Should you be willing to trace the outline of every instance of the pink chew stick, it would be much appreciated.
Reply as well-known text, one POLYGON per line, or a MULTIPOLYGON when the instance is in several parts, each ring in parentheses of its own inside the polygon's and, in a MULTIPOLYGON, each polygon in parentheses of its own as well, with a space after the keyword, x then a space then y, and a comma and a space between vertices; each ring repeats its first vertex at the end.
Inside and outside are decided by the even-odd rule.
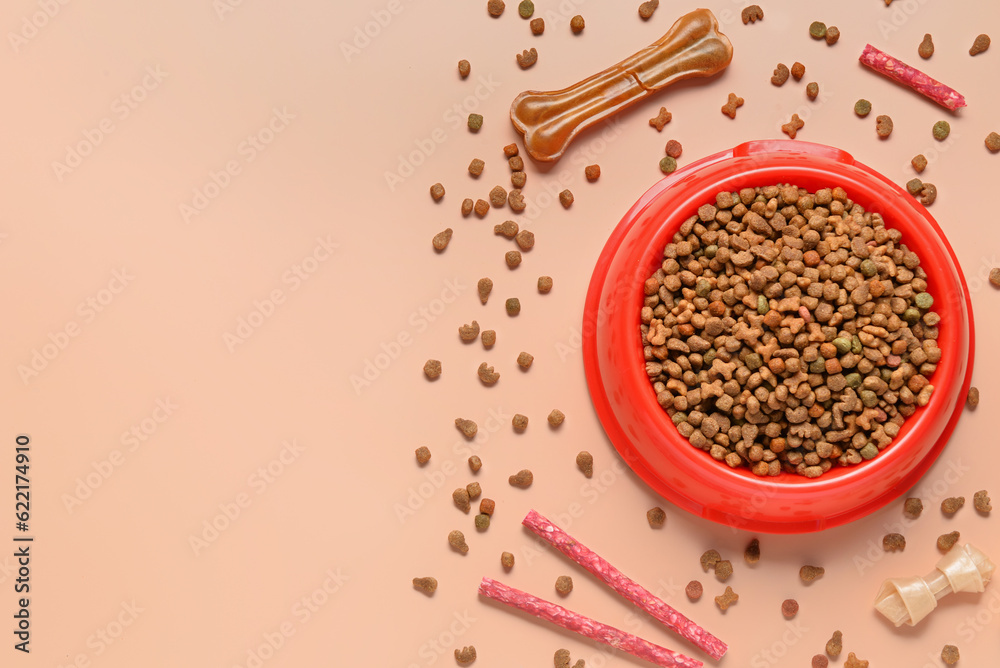
POLYGON ((522 523, 574 561, 601 579, 618 593, 644 610, 665 625, 716 659, 720 659, 728 649, 726 644, 622 573, 616 568, 585 546, 580 543, 532 509, 522 523))
POLYGON ((654 644, 636 636, 570 611, 560 606, 503 584, 484 576, 479 589, 479 594, 523 611, 589 638, 603 643, 665 668, 699 668, 703 666, 702 662, 654 644))
POLYGON ((913 89, 952 111, 958 108, 966 106, 965 98, 953 89, 941 83, 920 71, 892 57, 871 45, 867 44, 859 59, 866 66, 888 77, 913 89))

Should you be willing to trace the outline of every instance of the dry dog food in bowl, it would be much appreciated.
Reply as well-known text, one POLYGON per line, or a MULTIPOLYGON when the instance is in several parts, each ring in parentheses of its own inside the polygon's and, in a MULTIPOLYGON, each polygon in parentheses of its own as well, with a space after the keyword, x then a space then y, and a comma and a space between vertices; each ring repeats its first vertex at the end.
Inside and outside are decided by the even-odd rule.
MULTIPOLYGON (((678 171, 661 181, 639 199, 611 236, 599 260, 590 284, 583 327, 584 359, 590 393, 604 428, 619 452, 636 472, 665 498, 694 513, 725 524, 766 532, 783 533, 815 531, 857 519, 897 497, 913 485, 942 450, 962 408, 971 372, 974 336, 971 310, 964 278, 945 237, 927 210, 900 188, 838 148, 784 140, 747 143, 726 152, 709 157, 678 171), (677 413, 688 413, 679 423, 697 429, 706 439, 708 448, 693 447, 658 401, 640 338, 644 303, 652 286, 646 282, 670 260, 668 244, 690 243, 694 223, 684 235, 677 235, 692 217, 711 213, 713 221, 725 199, 725 194, 739 198, 740 190, 754 189, 750 207, 742 204, 750 212, 761 194, 756 189, 774 188, 778 184, 795 184, 797 199, 803 196, 799 189, 812 194, 814 208, 817 195, 825 201, 826 189, 830 189, 831 203, 824 208, 828 217, 845 215, 856 205, 866 212, 879 213, 885 226, 881 233, 870 227, 871 238, 861 237, 869 249, 868 241, 893 239, 894 246, 900 242, 907 246, 906 262, 901 255, 897 264, 912 274, 911 281, 920 276, 911 294, 904 288, 899 296, 910 294, 908 318, 923 329, 923 338, 932 342, 927 345, 939 351, 938 363, 923 368, 929 383, 915 382, 914 409, 895 421, 879 404, 899 367, 895 358, 887 365, 886 389, 872 379, 868 386, 863 385, 868 374, 881 380, 880 371, 860 374, 862 383, 851 390, 871 419, 865 443, 852 448, 859 455, 856 459, 843 442, 837 457, 830 458, 833 452, 823 452, 828 457, 809 456, 820 463, 806 464, 801 433, 795 447, 788 447, 789 428, 806 421, 780 425, 782 433, 775 433, 770 420, 758 419, 757 432, 767 439, 748 434, 760 446, 751 459, 749 447, 741 454, 736 451, 734 437, 742 440, 746 414, 731 417, 716 433, 709 423, 709 439, 699 425, 690 423, 691 411, 672 403, 670 409, 677 413), (802 460, 774 467, 769 461, 767 473, 758 465, 766 457, 781 462, 774 447, 769 448, 772 454, 763 453, 765 442, 776 441, 781 451, 780 439, 786 439, 786 451, 799 450, 802 460), (726 426, 727 448, 747 465, 733 466, 724 459, 713 458, 711 445, 723 445, 715 438, 726 426), (915 401, 927 385, 934 384, 921 400, 926 406, 915 401), (886 420, 868 410, 876 407, 886 412, 886 420), (886 424, 894 435, 885 443, 886 424), (861 456, 870 439, 874 445, 861 456), (826 470, 804 470, 815 465, 826 470), (878 439, 869 438, 881 428, 878 439), (810 474, 823 473, 811 479, 810 474)), ((816 376, 808 382, 837 375, 828 397, 823 393, 811 402, 832 414, 832 405, 841 397, 834 396, 845 389, 848 374, 843 367, 844 354, 889 363, 888 356, 903 353, 899 343, 895 354, 891 346, 866 358, 864 350, 880 344, 866 335, 883 334, 879 329, 864 331, 864 328, 881 326, 870 322, 856 323, 856 334, 871 344, 858 352, 852 335, 847 352, 841 352, 845 331, 843 322, 811 329, 815 339, 811 344, 807 341, 810 330, 805 321, 799 332, 806 331, 807 339, 797 349, 793 333, 787 343, 778 340, 779 347, 771 352, 774 368, 763 362, 755 370, 756 357, 746 364, 746 356, 760 352, 740 340, 740 348, 725 352, 730 355, 743 354, 742 367, 759 378, 761 371, 772 380, 748 388, 742 383, 734 397, 744 406, 774 399, 771 393, 777 386, 773 381, 787 370, 794 351, 799 354, 799 367, 806 376, 816 376), (806 359, 805 350, 815 344, 816 359, 806 359), (780 357, 774 354, 781 350, 790 350, 780 357), (845 388, 841 388, 839 378, 845 378, 845 388), (822 375, 818 366, 821 359, 824 366, 822 375)), ((743 301, 753 290, 741 295, 732 305, 724 304, 733 321, 733 307, 739 305, 764 330, 763 320, 773 310, 791 329, 793 319, 807 319, 797 308, 793 314, 790 301, 777 308, 784 296, 765 296, 766 301, 753 304, 743 301)), ((696 299, 707 299, 713 287, 699 284, 696 276, 692 285, 679 285, 679 298, 693 303, 696 299), (697 290, 709 288, 706 298, 699 297, 697 290)), ((870 317, 876 313, 863 303, 877 303, 880 298, 858 292, 855 317, 870 317)), ((753 264, 745 265, 761 272, 763 264, 749 246, 746 249, 729 249, 729 259, 746 251, 751 257, 739 256, 739 263, 752 258, 753 264)), ((861 288, 861 281, 838 284, 838 296, 828 295, 834 306, 844 291, 849 304, 854 290, 861 288)), ((810 417, 806 406, 805 418, 822 431, 841 431, 833 424, 824 427, 818 421, 827 419, 818 414, 810 417)), ((755 213, 746 224, 766 223, 768 216, 755 213)), ((864 253, 860 242, 853 246, 850 241, 841 251, 864 253)), ((745 330, 754 329, 745 321, 739 332, 732 332, 744 338, 752 335, 745 330)), ((718 267, 731 278, 739 267, 729 261, 729 268, 718 267)), ((796 281, 805 276, 805 269, 815 269, 821 264, 809 268, 804 257, 802 274, 795 274, 796 281)), ((861 276, 872 267, 862 270, 858 259, 851 260, 861 276)), ((822 228, 831 233, 830 240, 841 235, 835 228, 822 228)), ((794 283, 801 290, 800 303, 809 291, 794 283)), ((708 349, 700 351, 702 368, 708 349)), ((809 318, 816 317, 814 309, 806 308, 809 318)), ((694 417, 696 423, 708 414, 703 413, 694 417)), ((682 382, 688 369, 680 368, 682 382)), ((812 438, 813 444, 830 441, 812 438)), ((763 346, 762 339, 757 337, 756 346, 763 346)), ((776 197, 782 202, 781 186, 776 197)), ((802 411, 792 413, 797 421, 802 411)), ((679 370, 671 367, 666 376, 679 370)), ((690 369, 697 376, 701 369, 690 369)), ((728 381, 723 374, 721 386, 728 381)), ((810 256, 809 264, 818 258, 810 256)), ((733 364, 725 359, 720 364, 733 364)))

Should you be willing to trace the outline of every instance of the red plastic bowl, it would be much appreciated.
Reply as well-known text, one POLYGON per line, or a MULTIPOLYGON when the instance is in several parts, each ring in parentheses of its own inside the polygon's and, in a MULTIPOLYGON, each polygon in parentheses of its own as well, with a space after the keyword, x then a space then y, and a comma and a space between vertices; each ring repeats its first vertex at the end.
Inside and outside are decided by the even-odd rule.
POLYGON ((887 504, 915 484, 941 453, 962 411, 971 376, 974 348, 974 326, 967 286, 957 260, 941 229, 923 206, 894 183, 840 149, 797 141, 754 141, 698 161, 659 181, 628 211, 610 237, 596 265, 586 300, 583 328, 583 353, 590 395, 603 426, 616 449, 635 472, 667 500, 699 516, 734 527, 772 533, 814 532, 853 521, 887 504), (680 226, 702 203, 713 202, 718 191, 790 182, 810 190, 840 186, 866 210, 882 213, 886 226, 900 229, 905 244, 920 256, 936 311, 941 315, 938 341, 943 355, 930 382, 936 387, 929 403, 907 419, 894 441, 875 458, 850 467, 835 467, 815 480, 784 472, 776 477, 758 477, 745 468, 733 469, 693 446, 681 436, 658 402, 646 375, 639 332, 644 282, 662 262, 662 250, 680 226))

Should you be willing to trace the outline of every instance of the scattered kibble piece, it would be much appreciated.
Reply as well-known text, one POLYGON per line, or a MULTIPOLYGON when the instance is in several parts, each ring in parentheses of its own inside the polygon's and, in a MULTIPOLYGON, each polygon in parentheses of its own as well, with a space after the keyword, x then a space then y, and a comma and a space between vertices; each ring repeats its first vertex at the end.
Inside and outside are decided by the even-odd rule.
POLYGON ((479 482, 471 482, 466 486, 466 490, 470 499, 475 499, 479 497, 482 493, 481 486, 479 482))
POLYGON ((482 461, 480 457, 476 455, 473 455, 468 458, 468 464, 470 469, 473 473, 477 472, 481 469, 482 465, 482 461))
POLYGON ((505 303, 505 307, 506 311, 509 316, 515 316, 519 314, 520 310, 520 303, 518 298, 508 298, 505 303))
POLYGON ((553 409, 550 413, 547 418, 549 424, 553 427, 557 427, 561 425, 564 421, 565 417, 564 413, 557 409, 553 409))
POLYGON ((597 164, 593 164, 585 167, 585 176, 589 182, 593 182, 599 179, 601 172, 601 167, 597 164))
POLYGON ((478 132, 481 128, 483 124, 483 116, 479 114, 469 113, 467 124, 470 131, 474 132, 478 132))
POLYGON ((474 206, 474 201, 469 198, 464 198, 461 207, 461 214, 464 218, 468 216, 472 213, 474 206))
POLYGON ((782 131, 792 139, 796 139, 797 131, 804 127, 804 122, 797 114, 793 114, 789 122, 781 126, 782 131))
POLYGON ((638 14, 642 20, 647 20, 652 17, 659 4, 659 0, 648 0, 645 2, 641 3, 638 9, 638 14))
POLYGON ((729 606, 737 602, 740 596, 733 591, 732 587, 727 586, 723 595, 715 597, 715 601, 718 607, 723 611, 727 610, 729 606))
POLYGON ((518 172, 524 170, 524 162, 522 157, 518 155, 513 155, 508 160, 508 165, 512 172, 518 172))
POLYGON ((855 103, 854 110, 855 114, 860 117, 866 117, 871 111, 872 107, 871 102, 865 99, 860 99, 855 103))
POLYGON ((592 454, 587 451, 580 451, 576 458, 576 464, 579 469, 587 478, 591 478, 593 475, 593 466, 594 460, 592 454))
POLYGON ((947 534, 943 534, 937 538, 937 546, 940 551, 947 552, 956 544, 960 537, 960 532, 954 531, 947 534))
POLYGON ((829 659, 825 656, 821 654, 817 654, 812 657, 811 664, 811 668, 828 668, 829 664, 829 659))
POLYGON ((463 79, 469 76, 471 70, 471 66, 468 60, 463 59, 458 62, 458 70, 460 75, 463 79))
POLYGON ((905 499, 904 506, 904 514, 911 519, 915 519, 919 517, 923 509, 923 505, 921 499, 912 497, 905 499))
POLYGON ((714 549, 708 549, 700 558, 700 562, 703 569, 706 573, 709 569, 714 569, 716 565, 721 559, 720 553, 714 549))
POLYGON ((509 477, 509 484, 516 487, 527 488, 533 483, 533 475, 531 471, 527 469, 523 469, 516 474, 509 477))
POLYGON ((456 428, 460 430, 467 439, 471 439, 474 438, 478 431, 478 427, 477 423, 471 420, 460 418, 456 418, 455 421, 456 428))
POLYGON ((559 594, 564 596, 569 594, 573 588, 573 581, 571 577, 566 575, 557 577, 555 584, 555 589, 559 594))
POLYGON ((948 137, 950 133, 950 124, 946 121, 941 120, 935 123, 932 128, 932 134, 935 139, 939 141, 942 141, 948 137))
POLYGON ((511 183, 514 188, 519 189, 523 188, 526 182, 526 173, 523 171, 514 171, 511 175, 511 183))
POLYGON ((919 194, 923 187, 923 183, 919 178, 914 178, 906 183, 906 189, 911 195, 915 195, 919 194))
POLYGON ((458 331, 461 341, 468 342, 474 341, 478 338, 480 331, 480 327, 477 321, 473 320, 470 324, 466 324, 459 327, 458 331))
POLYGON ((884 536, 882 542, 883 550, 887 552, 892 552, 904 550, 906 545, 905 537, 898 533, 889 533, 884 536))
POLYGON ((445 193, 445 189, 441 183, 434 183, 430 188, 430 195, 434 201, 438 201, 442 199, 445 193))
POLYGON ((782 63, 778 63, 777 67, 774 70, 773 75, 770 80, 772 84, 779 87, 786 83, 790 75, 790 71, 788 67, 782 63))
POLYGON ((520 265, 522 258, 521 253, 516 250, 512 250, 505 253, 505 261, 509 268, 513 269, 520 265))
POLYGON ((516 212, 520 212, 524 210, 526 206, 521 189, 516 189, 511 190, 508 196, 508 203, 511 209, 516 212))
POLYGON ((832 635, 831 639, 826 643, 825 650, 828 656, 835 659, 842 653, 842 643, 843 635, 841 631, 837 630, 832 635))
POLYGON ((490 208, 490 205, 488 201, 482 199, 478 199, 474 206, 474 211, 478 217, 483 218, 488 212, 490 208))
POLYGON ((733 93, 729 93, 727 103, 721 107, 721 111, 726 115, 732 119, 735 119, 736 115, 736 110, 744 104, 744 99, 738 96, 733 93))
POLYGON ((585 22, 584 18, 580 15, 576 15, 571 18, 570 23, 570 27, 573 34, 579 34, 584 30, 585 26, 585 22))
POLYGON ((893 123, 891 118, 887 115, 879 115, 876 119, 876 130, 877 134, 880 138, 884 139, 890 136, 893 129, 893 123))
POLYGON ((456 488, 453 493, 453 499, 455 506, 467 514, 471 508, 470 497, 467 488, 456 488))
POLYGON ((538 54, 536 49, 533 47, 523 51, 519 54, 515 54, 517 64, 523 69, 528 69, 536 63, 538 58, 538 54))
POLYGON ((973 386, 969 388, 966 400, 968 407, 973 409, 978 406, 979 400, 979 389, 973 386))
POLYGON ((475 526, 478 530, 483 531, 489 528, 490 522, 490 515, 480 513, 475 516, 474 521, 475 526))
POLYGON ((530 24, 530 28, 533 35, 539 35, 543 34, 545 25, 543 18, 536 18, 531 20, 530 24))
MULTIPOLYGON (((922 173, 927 165, 927 161, 926 157, 922 154, 917 154, 911 161, 911 165, 917 173, 922 173)), ((1000 135, 998 135, 998 139, 1000 139, 1000 135)))
POLYGON ((920 195, 920 202, 926 206, 930 206, 936 201, 937 193, 936 186, 928 182, 924 182, 920 195))
POLYGON ((660 170, 665 174, 669 174, 677 169, 677 164, 676 159, 670 156, 666 156, 660 160, 659 165, 660 170))
POLYGON ((431 457, 431 453, 429 449, 425 446, 419 446, 415 451, 416 459, 419 465, 423 466, 429 461, 431 457))
POLYGON ((828 45, 832 45, 836 43, 839 39, 841 34, 839 30, 836 26, 830 26, 827 30, 825 35, 825 39, 828 45))
POLYGON ((425 375, 432 380, 438 378, 441 374, 442 368, 440 360, 428 359, 423 368, 425 375))
POLYGON ((750 541, 750 542, 746 548, 744 554, 744 559, 747 564, 755 564, 759 562, 761 556, 759 539, 755 538, 750 541))
POLYGON ((720 560, 715 565, 715 574, 718 580, 725 581, 733 574, 733 568, 731 562, 728 560, 720 560))
POLYGON ((781 611, 784 618, 790 619, 795 617, 799 609, 799 605, 797 601, 793 599, 785 599, 781 605, 781 611))
POLYGON ((665 107, 661 107, 656 117, 649 120, 649 125, 655 128, 659 133, 672 119, 672 113, 668 111, 665 107))
POLYGON ((447 228, 432 238, 432 244, 436 251, 442 251, 446 249, 453 235, 453 231, 452 228, 447 228))
POLYGON ((480 278, 477 284, 478 295, 482 304, 486 304, 493 287, 493 282, 489 277, 480 278))
POLYGON ((651 528, 661 528, 664 526, 666 519, 666 515, 664 511, 661 507, 657 506, 648 510, 646 514, 647 520, 651 528))
POLYGON ((469 173, 475 177, 479 177, 482 173, 485 165, 484 161, 478 158, 474 158, 470 163, 468 169, 469 173))
POLYGON ((518 12, 521 17, 525 19, 529 19, 533 15, 534 11, 534 3, 530 0, 522 0, 518 6, 518 12))
POLYGON ((553 279, 549 276, 539 276, 537 283, 537 288, 540 293, 545 294, 551 291, 553 284, 553 279))
POLYGON ((801 567, 799 573, 801 580, 808 583, 820 578, 824 575, 825 569, 822 567, 807 565, 801 567))
POLYGON ((703 594, 703 585, 697 580, 691 580, 685 588, 685 593, 690 601, 696 601, 700 599, 703 594))
POLYGON ((574 198, 573 194, 570 190, 566 189, 560 192, 559 197, 560 202, 564 208, 568 209, 574 203, 574 198))
POLYGON ((806 93, 807 97, 811 100, 815 100, 819 94, 819 90, 818 83, 814 82, 810 82, 806 87, 806 93))
POLYGON ((501 555, 501 564, 505 570, 509 570, 513 568, 515 560, 513 554, 505 551, 501 555))
POLYGON ((512 419, 512 426, 515 431, 520 433, 525 431, 528 425, 528 419, 526 415, 520 414, 515 414, 512 419))
POLYGON ((522 351, 517 358, 517 363, 522 369, 526 370, 530 368, 533 362, 534 357, 530 354, 522 351))
POLYGON ((494 226, 494 233, 497 235, 501 235, 509 239, 515 238, 519 231, 519 227, 517 223, 513 221, 508 220, 500 224, 494 226))
POLYGON ((490 516, 494 515, 495 507, 495 501, 489 498, 484 497, 480 503, 480 513, 490 516))
POLYGON ((511 143, 503 147, 503 151, 504 155, 508 159, 518 155, 519 151, 518 147, 516 143, 511 143))
POLYGON ((974 56, 985 51, 989 48, 991 41, 989 36, 985 34, 980 34, 975 39, 973 44, 970 48, 969 55, 974 56))
POLYGON ((469 550, 469 546, 467 544, 463 533, 459 530, 455 530, 449 533, 448 538, 449 543, 452 547, 454 549, 463 554, 467 554, 469 550))
POLYGON ((826 38, 827 29, 826 25, 822 22, 817 21, 810 24, 809 31, 810 36, 817 40, 826 38))
POLYGON ((492 207, 499 208, 506 204, 507 196, 507 191, 501 186, 497 185, 490 191, 489 196, 492 207))
POLYGON ((514 239, 520 249, 526 251, 534 247, 535 240, 535 236, 530 230, 522 229, 517 234, 514 239))
POLYGON ((953 665, 958 662, 960 655, 959 649, 954 645, 946 645, 942 648, 941 655, 942 661, 947 665, 953 665))
POLYGON ((482 382, 487 385, 493 385, 499 380, 500 374, 494 371, 494 367, 488 365, 485 361, 478 367, 477 374, 482 382))
POLYGON ((957 497, 950 497, 943 500, 941 504, 941 511, 951 516, 964 506, 965 498, 961 496, 957 497))
POLYGON ((790 69, 791 74, 793 78, 797 81, 801 80, 805 73, 805 66, 800 62, 796 61, 790 69))
POLYGON ((762 20, 764 16, 762 9, 759 5, 750 5, 742 10, 741 17, 743 24, 754 23, 758 20, 762 20))
POLYGON ((928 59, 934 54, 934 46, 931 34, 925 34, 918 48, 918 53, 921 58, 928 59))
POLYGON ((505 3, 501 0, 488 0, 487 6, 488 12, 491 16, 495 18, 501 16, 505 8, 505 3))
POLYGON ((570 668, 571 659, 569 649, 560 649, 555 652, 553 659, 554 661, 554 668, 570 668))
POLYGON ((683 149, 682 144, 676 140, 672 139, 666 143, 665 148, 666 155, 676 159, 681 156, 683 149))
POLYGON ((988 513, 992 510, 991 505, 991 501, 986 489, 975 492, 974 497, 974 506, 977 511, 983 513, 988 513))
POLYGON ((413 587, 429 595, 433 594, 435 592, 439 582, 433 577, 417 577, 412 579, 413 587))
POLYGON ((851 652, 848 656, 847 660, 845 661, 844 668, 869 668, 869 660, 864 660, 858 659, 855 654, 856 653, 851 652))
POLYGON ((991 132, 986 138, 984 143, 988 150, 995 153, 995 152, 1000 151, 1000 134, 995 132, 991 132))
MULTIPOLYGON (((461 651, 457 649, 454 650, 456 661, 461 664, 468 664, 474 662, 477 657, 475 646, 471 646, 464 647, 461 651)), ((498 0, 491 0, 491 4, 496 1, 503 5, 502 1, 498 0)))

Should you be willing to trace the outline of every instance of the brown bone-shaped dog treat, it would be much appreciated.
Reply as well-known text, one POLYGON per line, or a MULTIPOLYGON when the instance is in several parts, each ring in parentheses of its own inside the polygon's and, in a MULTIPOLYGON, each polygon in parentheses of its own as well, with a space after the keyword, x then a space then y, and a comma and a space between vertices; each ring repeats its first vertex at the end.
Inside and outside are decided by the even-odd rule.
POLYGON ((610 117, 673 83, 687 78, 712 76, 726 68, 732 59, 732 46, 727 37, 718 31, 718 21, 708 9, 698 9, 683 16, 657 41, 602 72, 561 90, 548 92, 526 91, 517 96, 511 105, 511 119, 515 129, 523 135, 525 147, 531 157, 542 162, 556 161, 579 132, 610 117))

